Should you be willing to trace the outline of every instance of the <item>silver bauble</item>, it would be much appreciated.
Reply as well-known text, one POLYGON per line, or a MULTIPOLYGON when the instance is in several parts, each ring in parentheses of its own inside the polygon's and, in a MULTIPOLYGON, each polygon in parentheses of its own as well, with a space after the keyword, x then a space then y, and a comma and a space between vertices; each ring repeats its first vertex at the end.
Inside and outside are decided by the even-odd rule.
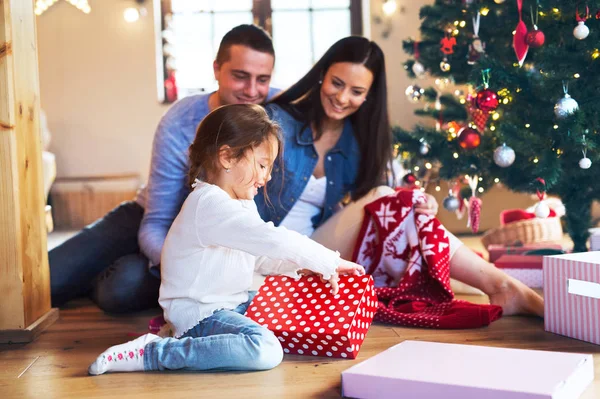
POLYGON ((416 85, 409 85, 405 91, 405 93, 407 97, 410 101, 415 103, 419 101, 423 95, 424 91, 423 89, 416 85))
POLYGON ((585 25, 585 21, 578 21, 578 25, 574 28, 573 33, 573 34, 577 39, 582 40, 586 38, 589 34, 589 28, 585 25))
POLYGON ((550 213, 550 209, 547 204, 543 202, 539 202, 536 206, 534 211, 537 218, 546 218, 548 217, 550 213))
POLYGON ((452 212, 458 210, 460 206, 460 202, 457 197, 452 194, 448 194, 450 195, 444 199, 443 202, 443 206, 447 211, 452 212))
POLYGON ((514 150, 510 147, 504 144, 496 148, 494 152, 493 158, 495 163, 499 166, 503 168, 509 167, 515 160, 516 156, 514 150))
POLYGON ((588 169, 591 167, 592 163, 592 162, 589 158, 585 157, 579 161, 579 167, 582 169, 588 169))
POLYGON ((556 103, 554 108, 554 112, 557 117, 562 119, 574 113, 578 109, 578 105, 577 101, 572 98, 569 94, 565 94, 565 96, 556 103))
POLYGON ((420 61, 415 61, 412 66, 412 70, 415 75, 420 78, 421 77, 423 77, 425 73, 425 69, 424 65, 419 62, 420 61))
POLYGON ((422 155, 426 155, 429 153, 430 149, 430 147, 428 143, 423 141, 420 146, 419 149, 419 153, 422 155))

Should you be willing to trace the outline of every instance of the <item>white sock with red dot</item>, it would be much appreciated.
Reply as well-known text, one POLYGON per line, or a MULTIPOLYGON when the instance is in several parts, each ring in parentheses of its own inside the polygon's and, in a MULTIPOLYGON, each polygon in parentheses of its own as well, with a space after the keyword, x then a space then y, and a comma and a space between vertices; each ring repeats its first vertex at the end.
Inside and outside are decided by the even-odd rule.
POLYGON ((99 375, 108 372, 121 372, 144 371, 144 349, 147 344, 161 338, 153 334, 145 334, 136 339, 123 344, 113 346, 109 348, 104 352, 89 366, 88 371, 89 375, 99 375))

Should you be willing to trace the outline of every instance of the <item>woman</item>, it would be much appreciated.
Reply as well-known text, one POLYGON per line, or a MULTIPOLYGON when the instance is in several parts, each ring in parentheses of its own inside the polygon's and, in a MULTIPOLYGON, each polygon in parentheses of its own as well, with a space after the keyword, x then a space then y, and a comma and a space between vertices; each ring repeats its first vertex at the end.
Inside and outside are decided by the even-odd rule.
MULTIPOLYGON (((275 165, 269 191, 270 203, 261 194, 255 199, 262 218, 307 235, 330 249, 338 250, 344 259, 351 259, 354 247, 364 215, 364 205, 395 191, 382 185, 395 181, 394 174, 389 171, 392 164, 392 139, 388 113, 384 54, 377 44, 363 37, 347 37, 335 43, 303 78, 271 101, 267 106, 270 116, 281 125, 284 136, 284 165, 275 165), (342 210, 340 202, 350 203, 342 210)), ((504 314, 532 314, 543 316, 543 299, 528 287, 505 274, 467 248, 454 236, 450 234, 450 273, 453 278, 480 289, 488 295, 492 304, 502 306, 504 314)), ((437 205, 429 200, 429 204, 416 211, 435 215, 437 205)))

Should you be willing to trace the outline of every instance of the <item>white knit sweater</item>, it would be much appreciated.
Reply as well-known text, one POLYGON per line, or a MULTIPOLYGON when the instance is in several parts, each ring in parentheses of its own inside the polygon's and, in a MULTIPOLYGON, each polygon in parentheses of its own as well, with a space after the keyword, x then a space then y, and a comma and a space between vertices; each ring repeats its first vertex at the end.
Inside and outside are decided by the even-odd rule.
POLYGON ((265 222, 260 218, 253 200, 234 200, 227 193, 217 186, 206 183, 198 183, 193 192, 188 196, 168 233, 161 256, 161 282, 159 302, 164 311, 164 317, 172 326, 176 338, 219 309, 233 309, 248 300, 248 291, 251 286, 255 269, 263 274, 283 274, 296 277, 298 269, 308 269, 321 274, 328 280, 340 263, 339 253, 330 250, 300 234, 265 222))

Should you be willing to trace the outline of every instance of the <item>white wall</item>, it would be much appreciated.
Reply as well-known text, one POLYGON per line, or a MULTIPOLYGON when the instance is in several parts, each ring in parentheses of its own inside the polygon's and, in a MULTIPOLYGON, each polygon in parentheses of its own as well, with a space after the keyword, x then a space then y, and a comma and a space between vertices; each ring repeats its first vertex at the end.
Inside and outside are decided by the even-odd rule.
POLYGON ((90 1, 92 12, 87 16, 66 2, 59 1, 42 15, 37 18, 41 96, 42 108, 46 111, 52 136, 50 150, 56 154, 58 177, 107 175, 129 173, 138 173, 146 177, 150 158, 152 137, 158 121, 167 108, 157 102, 154 38, 151 3, 148 16, 131 25, 123 20, 123 9, 131 3, 121 0, 90 1))
MULTIPOLYGON (((167 107, 158 103, 156 92, 155 50, 152 1, 147 1, 148 16, 132 24, 125 22, 122 15, 124 8, 132 3, 124 0, 99 0, 90 2, 93 11, 87 16, 61 0, 37 19, 42 108, 46 111, 52 136, 50 150, 56 154, 59 177, 91 176, 130 173, 138 173, 145 179, 148 172, 153 134, 157 124, 167 107)), ((371 38, 380 44, 386 55, 392 121, 408 128, 418 119, 412 114, 416 105, 409 104, 404 95, 405 88, 410 84, 402 65, 407 56, 402 52, 401 40, 418 33, 418 11, 421 6, 434 0, 398 0, 398 6, 406 8, 404 13, 397 12, 392 19, 394 27, 387 40, 381 37, 382 26, 371 22, 371 38)), ((381 15, 381 0, 369 0, 372 15, 381 15)))

